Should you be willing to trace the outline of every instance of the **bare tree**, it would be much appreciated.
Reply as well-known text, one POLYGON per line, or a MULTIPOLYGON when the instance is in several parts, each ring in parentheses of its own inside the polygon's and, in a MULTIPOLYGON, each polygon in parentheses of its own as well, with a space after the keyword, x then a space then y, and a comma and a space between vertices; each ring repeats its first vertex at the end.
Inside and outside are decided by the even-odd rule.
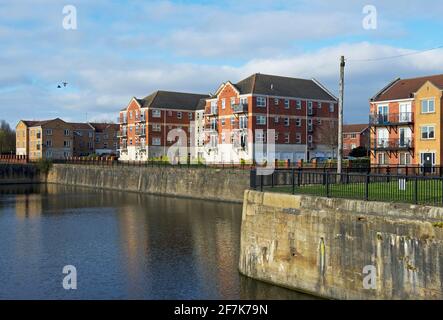
POLYGON ((317 130, 316 143, 326 145, 330 150, 333 158, 337 155, 338 139, 338 122, 335 120, 323 120, 321 124, 317 125, 317 130))
POLYGON ((15 153, 16 143, 16 137, 15 130, 11 129, 11 128, 7 122, 1 119, 0 124, 0 154, 6 154, 15 153))

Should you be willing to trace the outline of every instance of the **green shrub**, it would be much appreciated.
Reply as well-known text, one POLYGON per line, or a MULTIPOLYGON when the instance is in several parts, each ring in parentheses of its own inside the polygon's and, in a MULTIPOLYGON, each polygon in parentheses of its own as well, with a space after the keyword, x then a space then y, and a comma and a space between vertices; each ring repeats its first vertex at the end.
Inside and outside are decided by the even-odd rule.
POLYGON ((51 169, 52 165, 52 161, 47 159, 39 159, 36 164, 38 169, 41 173, 48 174, 50 169, 51 169))

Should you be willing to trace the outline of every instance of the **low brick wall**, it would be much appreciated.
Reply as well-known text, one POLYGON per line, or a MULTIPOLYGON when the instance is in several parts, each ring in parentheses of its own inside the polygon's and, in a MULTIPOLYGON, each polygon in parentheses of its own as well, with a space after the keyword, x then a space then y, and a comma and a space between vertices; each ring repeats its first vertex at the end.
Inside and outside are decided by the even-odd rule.
POLYGON ((244 195, 239 270, 244 275, 274 284, 328 298, 339 299, 443 299, 443 208, 410 205, 323 198, 308 196, 297 196, 274 193, 264 193, 247 190, 244 195), (363 272, 365 265, 375 269, 363 272), (374 281, 372 286, 368 276, 374 281))
POLYGON ((250 187, 249 170, 204 168, 189 168, 174 166, 156 167, 114 166, 73 165, 61 164, 54 164, 47 177, 47 182, 116 190, 140 192, 164 195, 236 202, 243 202, 243 192, 250 187))

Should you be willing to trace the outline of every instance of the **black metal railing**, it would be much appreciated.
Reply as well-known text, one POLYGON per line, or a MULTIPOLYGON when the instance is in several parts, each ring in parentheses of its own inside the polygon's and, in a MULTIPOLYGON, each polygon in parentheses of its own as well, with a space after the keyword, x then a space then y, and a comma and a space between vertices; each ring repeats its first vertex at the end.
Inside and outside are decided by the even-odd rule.
POLYGON ((294 169, 278 169, 269 175, 259 175, 257 170, 251 169, 251 188, 256 190, 297 194, 303 194, 333 198, 339 198, 356 199, 368 201, 380 201, 406 203, 440 206, 443 206, 443 177, 437 176, 417 176, 385 174, 357 173, 344 173, 340 174, 328 172, 312 172, 294 169))
POLYGON ((380 138, 375 138, 377 139, 372 139, 370 143, 370 148, 373 150, 409 150, 414 148, 414 142, 413 138, 399 138, 395 139, 395 138, 384 139, 380 138))
POLYGON ((414 114, 411 112, 400 112, 400 113, 378 114, 371 114, 369 117, 369 124, 372 125, 378 125, 383 126, 387 125, 410 124, 414 122, 414 114))

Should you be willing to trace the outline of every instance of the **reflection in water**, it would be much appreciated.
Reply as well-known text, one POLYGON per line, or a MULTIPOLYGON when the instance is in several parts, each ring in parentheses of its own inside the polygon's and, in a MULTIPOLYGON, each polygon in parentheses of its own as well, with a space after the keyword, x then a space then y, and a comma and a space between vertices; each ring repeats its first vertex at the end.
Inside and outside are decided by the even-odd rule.
POLYGON ((305 299, 310 297, 240 276, 237 270, 240 238, 241 205, 216 202, 164 197, 52 185, 22 185, 18 186, 0 186, 0 292, 0 298, 75 299, 81 298, 170 299, 305 299), (78 289, 69 291, 62 289, 62 267, 69 264, 76 266, 78 274, 78 289))

